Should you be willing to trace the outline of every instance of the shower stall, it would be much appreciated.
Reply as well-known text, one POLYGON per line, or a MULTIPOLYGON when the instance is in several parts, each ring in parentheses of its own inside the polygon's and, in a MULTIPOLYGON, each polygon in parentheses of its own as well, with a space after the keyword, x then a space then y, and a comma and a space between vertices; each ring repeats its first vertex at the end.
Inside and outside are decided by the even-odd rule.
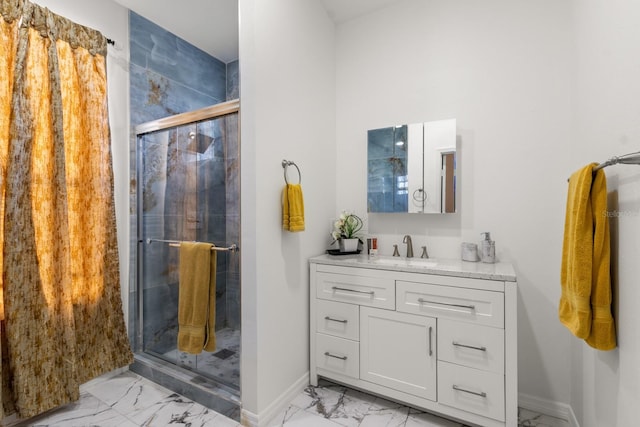
POLYGON ((133 295, 135 299, 133 341, 135 360, 131 370, 231 418, 238 420, 240 415, 240 262, 237 245, 240 239, 239 101, 235 100, 136 126, 137 150, 136 203, 137 231, 136 282, 133 295), (215 351, 191 355, 177 350, 179 271, 179 245, 181 241, 212 242, 217 248, 215 326, 217 347, 215 351))

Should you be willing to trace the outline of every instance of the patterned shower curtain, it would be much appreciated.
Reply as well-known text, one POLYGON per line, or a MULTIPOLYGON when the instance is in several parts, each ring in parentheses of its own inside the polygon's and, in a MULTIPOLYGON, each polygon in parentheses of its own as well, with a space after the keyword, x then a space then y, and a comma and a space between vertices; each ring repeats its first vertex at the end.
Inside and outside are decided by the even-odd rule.
POLYGON ((0 264, 2 273, 0 290, 2 406, 5 415, 15 412, 21 417, 29 417, 79 398, 79 384, 133 361, 126 333, 120 293, 106 81, 106 38, 98 32, 76 24, 26 0, 0 0, 0 165, 0 264))

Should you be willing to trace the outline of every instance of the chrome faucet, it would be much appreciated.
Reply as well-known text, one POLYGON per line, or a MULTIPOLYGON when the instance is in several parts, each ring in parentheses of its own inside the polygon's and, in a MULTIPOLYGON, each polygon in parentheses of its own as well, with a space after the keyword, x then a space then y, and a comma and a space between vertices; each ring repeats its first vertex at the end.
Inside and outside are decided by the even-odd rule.
POLYGON ((410 235, 405 235, 402 242, 407 244, 407 252, 406 256, 407 258, 411 258, 414 256, 413 253, 412 240, 410 235))

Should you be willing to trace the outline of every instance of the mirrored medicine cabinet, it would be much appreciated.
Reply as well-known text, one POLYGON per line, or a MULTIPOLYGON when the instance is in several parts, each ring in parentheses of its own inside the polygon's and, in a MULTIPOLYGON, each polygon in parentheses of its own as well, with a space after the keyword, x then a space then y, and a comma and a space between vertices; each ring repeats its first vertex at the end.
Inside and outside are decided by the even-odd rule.
POLYGON ((459 173, 457 157, 456 119, 443 120, 393 126, 368 131, 368 213, 456 213, 456 197, 457 177, 459 173))

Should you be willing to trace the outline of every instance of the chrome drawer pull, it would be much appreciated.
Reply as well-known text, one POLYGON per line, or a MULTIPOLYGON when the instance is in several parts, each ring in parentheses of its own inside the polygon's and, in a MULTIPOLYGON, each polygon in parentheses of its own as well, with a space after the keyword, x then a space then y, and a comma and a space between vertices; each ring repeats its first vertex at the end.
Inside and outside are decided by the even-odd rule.
POLYGON ((487 397, 487 394, 484 392, 476 392, 462 388, 461 388, 454 384, 452 387, 454 390, 462 392, 479 396, 485 398, 487 397))
POLYGON ((332 318, 328 316, 325 316, 324 319, 327 320, 336 322, 345 323, 345 324, 349 321, 345 319, 338 319, 332 318))
POLYGON ((419 298, 418 301, 420 303, 429 303, 448 306, 466 308, 471 310, 475 310, 475 306, 473 305, 467 305, 448 303, 440 302, 436 301, 426 300, 422 298, 419 298))
POLYGON ((336 358, 342 360, 347 360, 347 356, 340 356, 332 354, 327 351, 327 352, 324 353, 325 356, 336 358))
POLYGON ((373 291, 362 291, 344 288, 334 286, 331 288, 335 291, 343 291, 356 293, 367 294, 372 296, 376 293, 373 291))
POLYGON ((481 351, 486 352, 487 350, 487 348, 483 346, 481 347, 463 344, 453 341, 452 344, 453 345, 455 346, 467 348, 481 351))

